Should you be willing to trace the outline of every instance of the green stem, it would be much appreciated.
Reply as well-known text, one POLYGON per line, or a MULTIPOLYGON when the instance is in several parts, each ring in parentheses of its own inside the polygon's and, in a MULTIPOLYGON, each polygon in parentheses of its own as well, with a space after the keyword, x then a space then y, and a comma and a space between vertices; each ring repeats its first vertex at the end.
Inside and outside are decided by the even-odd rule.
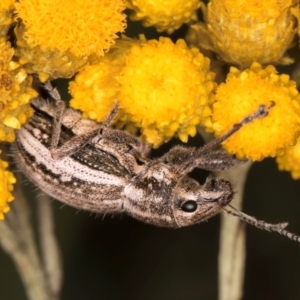
POLYGON ((45 203, 40 203, 38 212, 39 216, 39 230, 41 243, 42 261, 39 254, 32 224, 30 210, 24 197, 20 182, 23 180, 19 176, 17 184, 14 191, 15 199, 11 205, 11 211, 7 213, 5 221, 0 222, 0 244, 4 250, 10 255, 15 264, 25 288, 29 300, 57 300, 60 291, 62 274, 61 270, 60 257, 58 248, 54 234, 53 227, 53 220, 51 208, 49 203, 49 199, 41 199, 45 203))
POLYGON ((41 249, 42 253, 43 265, 45 270, 46 280, 49 292, 52 295, 53 299, 58 299, 60 293, 62 282, 63 275, 62 268, 62 262, 60 250, 56 238, 54 230, 54 225, 53 214, 50 201, 50 197, 44 194, 38 197, 37 202, 39 222, 39 232, 41 249))
MULTIPOLYGON (((219 300, 238 300, 242 298, 243 292, 243 286, 245 263, 245 224, 235 217, 229 215, 224 212, 222 215, 221 224, 220 249, 219 254, 219 300)), ((235 196, 231 204, 240 211, 241 211, 244 188, 247 175, 249 169, 252 164, 250 161, 245 164, 242 164, 228 170, 218 173, 222 177, 226 177, 234 183, 236 192, 235 196)))

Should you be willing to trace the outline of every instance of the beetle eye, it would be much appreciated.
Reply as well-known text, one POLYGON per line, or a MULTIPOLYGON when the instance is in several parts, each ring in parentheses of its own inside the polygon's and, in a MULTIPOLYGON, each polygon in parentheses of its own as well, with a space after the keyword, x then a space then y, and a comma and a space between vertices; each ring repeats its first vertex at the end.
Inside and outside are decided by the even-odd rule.
POLYGON ((185 212, 192 212, 196 211, 197 207, 197 205, 196 201, 189 200, 185 202, 184 202, 181 207, 181 211, 182 210, 185 212))

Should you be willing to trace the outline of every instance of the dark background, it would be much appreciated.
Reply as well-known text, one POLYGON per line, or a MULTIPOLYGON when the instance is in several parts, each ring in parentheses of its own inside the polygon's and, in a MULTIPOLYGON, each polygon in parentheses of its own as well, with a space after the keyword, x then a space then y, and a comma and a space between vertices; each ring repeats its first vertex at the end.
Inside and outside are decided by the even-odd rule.
MULTIPOLYGON (((138 222, 124 215, 100 217, 65 206, 57 201, 53 201, 57 236, 62 250, 65 275, 61 300, 102 299, 161 300, 172 299, 176 300, 217 299, 218 289, 218 276, 217 271, 220 222, 219 215, 202 224, 175 230, 158 228, 138 222)), ((276 233, 270 233, 248 226, 247 231, 247 251, 244 296, 244 300, 261 299, 284 300, 300 299, 300 244, 292 241, 276 233)), ((266 159, 262 162, 254 164, 250 171, 246 186, 243 211, 267 222, 275 222, 289 221, 288 230, 300 234, 300 182, 292 180, 288 173, 278 171, 274 159, 266 159)), ((0 300, 26 300, 23 286, 10 258, 0 248, 0 300)), ((129 36, 135 36, 143 31, 148 39, 158 35, 154 29, 144 29, 137 23, 129 23, 129 36)), ((32 206, 36 205, 32 192, 33 188, 30 184, 27 188, 32 206)), ((174 40, 184 35, 185 27, 173 35, 174 40)))
MULTIPOLYGON (((53 201, 57 236, 62 249, 65 276, 61 300, 131 299, 135 300, 184 299, 188 300, 199 299, 217 299, 218 285, 217 271, 220 217, 214 217, 205 223, 182 229, 163 229, 141 223, 123 215, 100 217, 65 206, 57 201, 53 201)), ((271 299, 275 300, 300 299, 300 244, 278 234, 266 232, 247 226, 247 252, 244 299, 271 299)), ((271 159, 267 159, 260 163, 255 163, 250 171, 245 190, 244 212, 269 222, 289 221, 288 230, 300 234, 300 183, 291 179, 288 173, 278 171, 275 162, 271 159)), ((0 300, 26 300, 23 287, 9 256, 0 249, 0 300)), ((29 195, 33 206, 35 205, 34 197, 29 195)), ((30 185, 26 188, 31 194, 33 189, 30 185)))

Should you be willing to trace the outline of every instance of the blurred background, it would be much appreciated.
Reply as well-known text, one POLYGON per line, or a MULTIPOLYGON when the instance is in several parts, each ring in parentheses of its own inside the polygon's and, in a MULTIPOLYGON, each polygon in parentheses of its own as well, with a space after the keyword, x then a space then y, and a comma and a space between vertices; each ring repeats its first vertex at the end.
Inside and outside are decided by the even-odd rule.
MULTIPOLYGON (((176 300, 217 299, 218 291, 218 255, 220 224, 220 216, 215 217, 202 224, 176 230, 159 228, 141 223, 125 215, 99 216, 64 206, 59 201, 52 201, 55 215, 56 233, 62 251, 64 276, 61 300, 129 299, 134 300, 171 299, 176 300)), ((248 300, 258 299, 293 300, 300 299, 300 243, 294 242, 276 233, 268 233, 247 225, 247 238, 246 267, 243 299, 248 300)), ((255 163, 250 170, 245 190, 243 211, 260 219, 273 223, 289 221, 288 230, 300 235, 300 182, 292 180, 289 173, 279 172, 273 159, 266 159, 262 162, 255 163)), ((0 300, 27 300, 24 289, 17 272, 9 256, 0 249, 0 300)), ((145 29, 138 22, 130 23, 126 34, 136 36, 142 31, 148 39, 158 37, 158 33, 152 28, 145 29)), ((32 220, 35 221, 35 199, 39 192, 28 182, 24 187, 32 207, 32 220)), ((185 35, 185 26, 172 35, 173 41, 185 35)), ((189 145, 201 146, 203 143, 200 137, 189 140, 189 145)), ((159 155, 170 148, 176 141, 172 141, 153 155, 159 155)), ((59 91, 67 90, 58 81, 59 91)), ((208 173, 198 174, 201 181, 208 173)), ((65 93, 62 97, 67 98, 65 93)))
MULTIPOLYGON (((61 300, 93 299, 150 299, 184 299, 188 300, 199 299, 217 299, 218 287, 218 256, 220 216, 215 217, 204 223, 187 228, 177 229, 165 229, 143 224, 124 215, 106 216, 98 216, 65 206, 57 201, 52 201, 55 212, 56 231, 63 257, 64 279, 61 300)), ((300 299, 300 244, 278 234, 259 230, 247 225, 247 252, 244 291, 244 299, 271 299, 275 300, 300 299)), ((250 170, 246 186, 243 211, 267 222, 289 221, 288 231, 300 234, 300 182, 292 180, 287 172, 279 172, 273 159, 266 159, 262 162, 255 163, 250 170)), ((6 272, 0 271, 0 300, 26 300, 24 289, 10 257, 0 249, 0 268, 6 272)), ((33 221, 35 212, 35 197, 39 192, 34 193, 35 188, 29 182, 25 187, 32 206, 33 221)), ((202 142, 196 138, 190 143, 197 144, 202 142)), ((201 181, 205 177, 204 173, 199 175, 201 181)), ((171 147, 167 144, 164 148, 171 147)))

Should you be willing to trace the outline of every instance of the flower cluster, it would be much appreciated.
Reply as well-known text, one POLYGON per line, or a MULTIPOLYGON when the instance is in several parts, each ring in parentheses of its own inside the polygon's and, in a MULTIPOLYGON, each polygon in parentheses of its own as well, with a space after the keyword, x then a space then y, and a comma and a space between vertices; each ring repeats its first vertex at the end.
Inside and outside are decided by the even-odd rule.
POLYGON ((12 201, 14 198, 11 192, 12 192, 13 188, 13 185, 16 181, 14 174, 7 170, 8 164, 8 163, 0 159, 0 183, 1 181, 0 188, 0 220, 4 220, 4 214, 8 212, 9 212, 10 209, 8 203, 12 201))
POLYGON ((15 137, 15 130, 20 128, 27 120, 31 116, 33 112, 29 104, 30 100, 37 95, 36 91, 32 89, 31 85, 32 83, 32 78, 26 74, 25 70, 12 60, 14 49, 10 47, 10 43, 5 41, 2 37, 0 40, 0 58, 1 62, 0 67, 0 121, 0 141, 12 142, 15 137))
MULTIPOLYGON (((125 8, 125 0, 119 0, 89 1, 88 5, 81 0, 73 1, 64 1, 63 6, 61 1, 48 1, 22 0, 18 1, 10 0, 2 0, 0 6, 0 141, 13 142, 15 138, 15 131, 21 127, 33 113, 29 101, 39 94, 32 88, 33 80, 29 74, 37 74, 42 82, 54 78, 71 77, 81 68, 87 64, 97 61, 115 42, 118 32, 123 32, 126 26, 125 16, 122 12, 125 8), (13 47, 9 41, 14 41, 13 47)), ((0 188, 1 192, 0 203, 0 219, 3 219, 5 213, 9 211, 8 202, 12 201, 12 185, 15 181, 13 176, 7 169, 7 163, 1 160, 0 165, 1 181, 0 188)))
MULTIPOLYGON (((17 63, 13 61, 14 50, 8 42, 3 38, 0 38, 0 141, 11 142, 15 140, 15 131, 21 127, 28 119, 32 115, 33 111, 29 104, 30 100, 37 95, 36 91, 31 88, 32 78, 26 74, 25 70, 17 63)), ((13 199, 11 192, 13 188, 12 185, 15 181, 15 179, 11 172, 6 170, 8 164, 0 159, 0 174, 1 178, 0 191, 0 219, 4 218, 3 213, 9 212, 8 202, 12 201, 13 199)))
POLYGON ((70 82, 70 91, 72 95, 71 106, 82 109, 88 117, 96 117, 99 122, 103 120, 117 100, 121 110, 119 121, 126 124, 130 123, 140 129, 143 138, 149 143, 156 147, 167 141, 176 134, 182 141, 187 142, 188 136, 196 135, 196 125, 207 122, 210 116, 209 104, 212 100, 215 85, 213 81, 214 75, 209 69, 209 59, 205 57, 195 48, 189 49, 183 39, 178 41, 174 44, 169 38, 160 38, 159 40, 139 41, 126 41, 126 48, 123 41, 116 45, 117 50, 113 49, 98 64, 88 67, 78 75, 74 83, 70 82), (86 94, 90 101, 83 101, 86 94))
MULTIPOLYGON (((292 61, 285 54, 299 30, 297 25, 300 14, 297 0, 269 0, 264 2, 240 0, 211 0, 206 7, 200 0, 151 1, 129 0, 92 0, 87 3, 80 0, 62 2, 57 0, 2 0, 0 7, 0 142, 12 142, 15 137, 15 132, 31 115, 30 100, 38 95, 33 86, 31 74, 36 74, 42 83, 49 79, 77 77, 70 82, 71 106, 82 111, 84 116, 102 122, 117 102, 120 109, 114 126, 128 130, 139 135, 153 147, 158 147, 175 136, 184 142, 196 134, 198 124, 218 136, 227 132, 233 125, 254 112, 262 104, 267 106, 274 103, 267 117, 253 121, 223 143, 225 150, 240 157, 258 161, 268 156, 276 157, 280 169, 289 170, 294 178, 300 178, 299 145, 295 144, 300 132, 300 97, 294 81, 284 74, 278 74, 274 66, 267 64, 286 64, 292 61), (185 40, 163 37, 148 40, 141 34, 137 40, 117 35, 126 29, 126 16, 123 12, 127 6, 132 20, 139 21, 145 26, 153 26, 160 32, 172 33, 185 24, 189 28, 185 40), (225 82, 217 85, 214 74, 225 76, 225 71, 220 66, 220 61, 237 67, 231 67, 225 82), (203 23, 198 21, 198 11, 201 7, 204 17, 203 23), (209 50, 218 54, 218 59, 209 50)), ((7 203, 12 200, 11 191, 15 179, 7 169, 7 163, 0 160, 0 173, 3 178, 1 182, 0 219, 9 209, 7 203)))

